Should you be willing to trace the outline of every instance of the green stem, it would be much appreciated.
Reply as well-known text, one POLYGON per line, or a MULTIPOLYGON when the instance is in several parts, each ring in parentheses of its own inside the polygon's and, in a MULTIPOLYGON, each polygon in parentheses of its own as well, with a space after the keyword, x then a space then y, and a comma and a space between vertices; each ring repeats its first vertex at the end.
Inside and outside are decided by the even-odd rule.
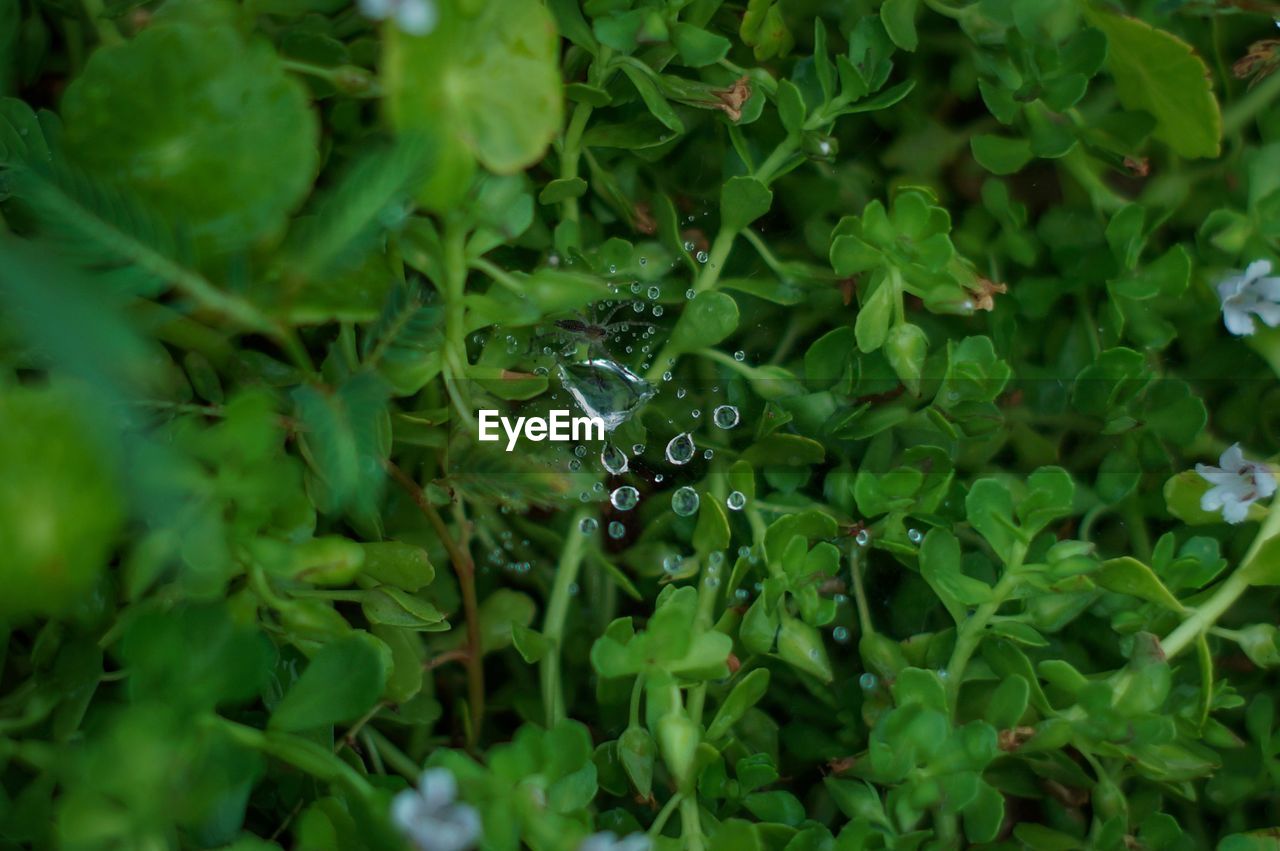
POLYGON ((680 804, 681 826, 681 837, 685 851, 703 851, 704 845, 697 799, 690 796, 681 798, 680 804))
POLYGON ((580 507, 570 519, 567 535, 557 568, 550 598, 547 605, 543 633, 550 646, 542 661, 541 672, 541 685, 546 725, 551 728, 566 717, 560 667, 562 645, 572 588, 576 581, 583 559, 587 536, 578 533, 579 524, 588 514, 587 507, 580 507))
POLYGON ((405 754, 379 731, 375 728, 365 728, 364 734, 368 736, 377 749, 382 759, 391 769, 405 777, 416 784, 421 773, 421 767, 405 754))
POLYGON ((1173 658, 1194 642, 1216 622, 1253 585, 1250 576, 1255 561, 1265 542, 1280 533, 1280 501, 1273 501, 1268 514, 1237 570, 1220 585, 1209 598, 1195 608, 1190 616, 1161 642, 1167 658, 1173 658))
MULTIPOLYGON (((578 177, 580 159, 582 151, 581 146, 582 136, 593 109, 588 103, 577 103, 566 130, 561 150, 561 161, 560 178, 566 180, 578 177)), ((576 224, 580 217, 577 197, 562 200, 562 219, 576 224)))
POLYGON ((1022 561, 1025 556, 1025 544, 1016 543, 1001 578, 992 591, 992 599, 978 607, 972 615, 960 626, 951 659, 946 669, 948 697, 954 707, 964 672, 970 658, 977 647, 990 620, 1017 585, 1022 561))
POLYGON ((1242 130, 1246 124, 1258 114, 1269 108, 1273 100, 1280 95, 1280 74, 1272 73, 1238 100, 1226 108, 1223 114, 1223 136, 1230 136, 1242 130))
POLYGON ((666 824, 670 817, 682 800, 682 796, 677 792, 666 802, 655 818, 647 832, 650 837, 655 837, 659 835, 666 824))
POLYGON ((861 634, 874 634, 875 630, 871 616, 862 578, 858 546, 855 541, 851 546, 850 558, 851 572, 851 578, 861 634))
POLYGON ((465 337, 465 287, 467 275, 465 252, 466 231, 457 221, 445 222, 443 241, 443 258, 445 310, 445 355, 443 363, 444 382, 452 403, 464 423, 474 435, 480 429, 470 408, 467 394, 462 384, 466 378, 467 359, 465 337))

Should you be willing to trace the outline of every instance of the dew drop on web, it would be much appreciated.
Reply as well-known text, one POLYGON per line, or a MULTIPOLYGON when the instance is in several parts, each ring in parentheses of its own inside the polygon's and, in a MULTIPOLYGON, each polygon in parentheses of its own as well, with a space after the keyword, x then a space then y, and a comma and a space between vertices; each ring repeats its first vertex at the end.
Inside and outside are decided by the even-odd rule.
POLYGON ((734 490, 726 498, 726 505, 731 510, 738 511, 745 507, 747 500, 746 496, 742 492, 734 490))
POLYGON ((590 535, 594 533, 598 527, 598 522, 595 518, 585 517, 580 521, 579 526, 580 531, 586 535, 590 535))
POLYGON ((677 465, 687 464, 694 456, 696 449, 695 445, 689 433, 683 432, 670 440, 666 447, 665 456, 668 462, 677 465))
POLYGON ((624 511, 630 510, 638 504, 639 500, 639 493, 633 486, 625 485, 614 490, 610 495, 610 502, 617 510, 624 511))
POLYGON ((621 539, 626 534, 626 528, 621 522, 616 520, 610 522, 608 526, 608 531, 609 537, 615 540, 621 539))
POLYGON ((601 464, 607 472, 613 475, 619 475, 628 471, 629 465, 628 458, 624 452, 612 444, 605 444, 600 456, 601 464))
POLYGON ((740 415, 738 410, 735 406, 729 405, 722 405, 715 408, 713 412, 713 420, 718 427, 722 429, 731 429, 737 426, 740 419, 740 415))
POLYGON ((692 487, 684 486, 674 491, 671 500, 672 509, 677 515, 687 517, 697 512, 700 500, 698 493, 692 487))

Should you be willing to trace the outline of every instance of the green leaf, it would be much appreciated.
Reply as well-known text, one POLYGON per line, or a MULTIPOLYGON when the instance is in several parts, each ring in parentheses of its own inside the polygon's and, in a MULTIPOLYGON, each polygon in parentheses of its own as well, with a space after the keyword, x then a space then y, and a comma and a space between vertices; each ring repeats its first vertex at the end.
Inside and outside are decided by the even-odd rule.
POLYGON ((365 616, 372 623, 417 631, 441 631, 449 628, 444 615, 428 602, 404 590, 391 586, 387 586, 367 591, 361 605, 365 616))
POLYGON ((684 22, 679 22, 672 28, 671 39, 683 63, 689 67, 699 68, 714 64, 725 58, 731 46, 730 41, 724 37, 684 22))
POLYGON ((580 197, 585 194, 588 188, 587 182, 579 177, 552 180, 547 183, 540 192, 538 196, 538 203, 545 205, 552 205, 562 201, 580 197))
POLYGON ((65 147, 69 157, 98 177, 123 184, 163 214, 190 224, 193 235, 221 247, 241 246, 282 230, 286 216, 301 200, 312 183, 318 160, 318 126, 301 83, 287 76, 272 47, 263 41, 246 42, 227 24, 156 23, 129 40, 95 50, 62 99, 65 147))
POLYGON ((678 134, 685 131, 684 123, 662 93, 652 76, 653 72, 647 69, 643 70, 630 63, 624 63, 620 67, 637 91, 651 114, 668 129, 678 134))
POLYGON ((514 174, 537 161, 561 127, 563 101, 558 63, 559 40, 550 12, 536 0, 512 0, 499 4, 440 4, 438 26, 427 36, 406 35, 398 26, 386 26, 382 70, 387 110, 393 126, 403 132, 419 133, 435 141, 438 152, 435 174, 418 197, 438 208, 457 202, 475 161, 497 174, 514 174))
POLYGON ((785 130, 793 135, 802 131, 807 112, 802 93, 796 85, 788 80, 781 80, 778 85, 777 97, 779 117, 785 130))
POLYGON ((656 745, 648 730, 639 726, 627 727, 617 742, 618 755, 625 771, 640 796, 645 799, 651 794, 653 773, 656 751, 656 745))
POLYGON ((701 501, 697 523, 693 534, 692 541, 695 551, 702 554, 726 550, 730 541, 730 529, 728 519, 720 500, 708 498, 701 501))
POLYGON ((1185 608, 1160 580, 1151 568, 1134 558, 1127 556, 1106 560, 1094 575, 1095 581, 1103 587, 1111 591, 1136 597, 1156 604, 1175 612, 1184 612, 1185 608))
POLYGON ((288 690, 272 714, 270 724, 272 729, 287 731, 309 730, 357 719, 375 704, 383 689, 387 675, 382 654, 376 648, 372 636, 354 634, 333 641, 322 647, 310 661, 300 677, 288 690))
POLYGON ((868 353, 876 351, 883 345, 887 337, 896 294, 887 281, 882 281, 874 290, 860 308, 855 321, 855 337, 860 351, 868 353))
POLYGON ((773 198, 773 192, 760 181, 751 177, 737 176, 727 180, 721 190, 720 208, 722 228, 732 231, 738 231, 769 211, 773 198))
POLYGON ((915 51, 918 45, 918 37, 915 25, 915 17, 919 0, 884 0, 880 10, 880 19, 891 40, 898 47, 908 51, 915 51))
POLYGON ((375 373, 361 372, 351 378, 335 391, 311 385, 300 386, 294 393, 299 419, 304 430, 300 440, 305 454, 324 489, 317 502, 324 511, 334 513, 349 509, 362 513, 371 512, 381 496, 385 480, 382 464, 387 450, 382 433, 382 423, 386 414, 387 386, 375 373))
POLYGON ((928 351, 928 339, 923 329, 913 324, 904 322, 893 327, 888 333, 883 345, 885 355, 890 365, 912 395, 919 395, 925 361, 928 351))
POLYGON ((970 142, 973 155, 977 162, 993 174, 1006 175, 1016 173, 1032 159, 1032 153, 1030 144, 1026 139, 1002 137, 988 134, 978 134, 971 138, 970 142))
POLYGON ((1090 24, 1103 32, 1107 38, 1106 66, 1116 81, 1117 95, 1126 108, 1148 112, 1157 121, 1154 135, 1184 158, 1217 157, 1221 149, 1222 115, 1213 92, 1208 68, 1191 46, 1170 33, 1156 29, 1142 20, 1112 13, 1099 8, 1087 7, 1084 14, 1090 24))
POLYGON ((707 730, 706 738, 713 742, 729 734, 734 725, 740 721, 749 709, 761 700, 767 691, 770 679, 769 670, 762 668, 757 668, 746 675, 737 683, 721 704, 707 730))
POLYGON ((714 345, 727 337, 737 329, 739 314, 737 303, 731 296, 720 292, 703 292, 688 303, 671 334, 671 344, 677 351, 691 351, 714 345))

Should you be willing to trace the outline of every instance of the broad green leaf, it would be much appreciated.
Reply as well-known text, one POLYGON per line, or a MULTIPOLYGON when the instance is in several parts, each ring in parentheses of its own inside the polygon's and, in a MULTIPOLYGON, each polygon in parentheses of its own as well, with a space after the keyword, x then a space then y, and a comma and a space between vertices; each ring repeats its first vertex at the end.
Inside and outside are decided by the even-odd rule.
POLYGON ((501 3, 463 4, 459 2, 439 2, 439 22, 428 36, 409 35, 393 24, 384 28, 385 47, 382 68, 388 114, 396 130, 422 134, 435 142, 438 153, 436 171, 419 197, 433 206, 445 207, 458 199, 473 161, 498 174, 512 174, 538 161, 561 126, 562 106, 561 80, 557 65, 558 38, 552 16, 538 0, 507 0, 501 3))
POLYGON ((1032 159, 1032 153, 1030 143, 1023 139, 1008 138, 987 134, 979 134, 971 138, 971 147, 974 158, 987 170, 998 175, 1006 175, 1016 173, 1032 159))
POLYGON ((131 40, 94 50, 84 70, 68 88, 62 102, 67 155, 101 179, 121 182, 165 215, 189 224, 194 235, 222 247, 241 246, 281 231, 286 218, 308 191, 318 163, 318 127, 301 83, 287 76, 273 49, 263 41, 246 42, 230 25, 169 23, 147 27, 131 40))
POLYGON ((724 185, 721 191, 721 226, 730 231, 738 231, 769 211, 772 204, 773 194, 771 190, 758 180, 751 177, 737 176, 729 179, 724 185))
POLYGON ((714 345, 727 337, 737 329, 739 314, 737 303, 730 295, 718 292, 703 292, 688 303, 671 334, 671 345, 679 351, 690 351, 714 345))
POLYGON ((1208 67, 1186 42, 1141 20, 1086 6, 1085 18, 1107 36, 1106 66, 1115 79, 1118 96, 1127 109, 1148 112, 1157 121, 1154 135, 1182 157, 1217 157, 1221 148, 1222 114, 1213 92, 1208 67))
POLYGON ((354 634, 333 641, 322 647, 310 661, 297 681, 291 686, 272 713, 270 725, 273 729, 285 731, 303 731, 354 720, 373 706, 382 692, 388 672, 384 668, 384 657, 375 646, 376 639, 367 635, 354 634))
POLYGON ((919 0, 884 0, 880 10, 880 18, 888 35, 895 45, 907 51, 915 51, 919 41, 914 21, 919 0))

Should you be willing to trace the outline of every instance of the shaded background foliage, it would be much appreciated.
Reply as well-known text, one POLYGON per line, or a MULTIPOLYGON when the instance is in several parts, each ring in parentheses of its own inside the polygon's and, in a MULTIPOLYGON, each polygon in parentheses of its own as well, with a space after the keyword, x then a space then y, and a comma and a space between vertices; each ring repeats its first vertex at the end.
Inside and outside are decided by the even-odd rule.
POLYGON ((1252 499, 1242 526, 1201 508, 1208 482, 1191 470, 1239 442, 1255 461, 1278 450, 1280 337, 1226 333, 1214 284, 1253 261, 1275 259, 1280 231, 1280 79, 1271 3, 894 0, 368 2, 360 9, 338 0, 0 2, 0 631, 0 838, 18 848, 445 848, 439 810, 393 819, 392 800, 432 765, 455 779, 458 811, 478 813, 481 848, 573 849, 646 830, 655 848, 1270 848, 1276 844, 1275 614, 1280 514, 1252 499), (495 449, 474 439, 478 407, 536 412, 585 397, 624 420, 605 445, 495 449))

